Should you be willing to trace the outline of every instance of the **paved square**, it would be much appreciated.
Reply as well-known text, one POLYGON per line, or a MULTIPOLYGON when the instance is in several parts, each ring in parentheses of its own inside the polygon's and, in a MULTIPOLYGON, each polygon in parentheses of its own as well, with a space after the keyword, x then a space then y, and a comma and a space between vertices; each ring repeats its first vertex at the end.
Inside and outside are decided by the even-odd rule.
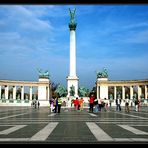
POLYGON ((106 143, 127 142, 136 143, 134 142, 141 143, 148 143, 148 111, 147 107, 143 107, 140 112, 135 112, 132 107, 129 114, 124 112, 124 107, 121 112, 116 112, 114 107, 108 112, 103 111, 98 113, 89 113, 87 107, 82 111, 75 111, 74 108, 70 108, 66 109, 62 108, 61 113, 50 113, 48 107, 43 107, 36 109, 29 107, 0 107, 0 143, 22 142, 33 143, 37 142, 50 143, 102 143, 100 142, 106 143))

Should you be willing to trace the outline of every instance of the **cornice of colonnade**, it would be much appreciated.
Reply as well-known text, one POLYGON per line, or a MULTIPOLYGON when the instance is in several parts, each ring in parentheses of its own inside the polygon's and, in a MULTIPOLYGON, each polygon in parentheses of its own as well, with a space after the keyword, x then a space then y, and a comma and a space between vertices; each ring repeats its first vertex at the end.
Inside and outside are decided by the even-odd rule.
POLYGON ((100 85, 115 86, 131 86, 140 85, 138 86, 143 85, 148 85, 148 79, 144 79, 146 80, 108 80, 104 81, 106 80, 99 81, 101 80, 97 80, 96 83, 97 86, 100 85))
POLYGON ((50 81, 46 82, 45 81, 43 82, 29 81, 22 81, 8 80, 0 80, 0 86, 38 86, 43 85, 48 86, 52 83, 50 81))

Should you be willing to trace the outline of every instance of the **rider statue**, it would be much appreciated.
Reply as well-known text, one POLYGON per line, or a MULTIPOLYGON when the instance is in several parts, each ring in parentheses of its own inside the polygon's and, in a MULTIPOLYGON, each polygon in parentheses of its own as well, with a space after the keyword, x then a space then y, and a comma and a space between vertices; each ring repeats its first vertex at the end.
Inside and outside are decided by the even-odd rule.
POLYGON ((108 73, 106 68, 104 68, 102 72, 97 72, 97 78, 108 78, 108 73))
POLYGON ((87 89, 84 87, 80 87, 79 89, 79 93, 80 97, 84 97, 87 93, 87 89))
POLYGON ((44 72, 43 73, 41 69, 38 69, 39 78, 49 78, 49 72, 47 70, 44 72))

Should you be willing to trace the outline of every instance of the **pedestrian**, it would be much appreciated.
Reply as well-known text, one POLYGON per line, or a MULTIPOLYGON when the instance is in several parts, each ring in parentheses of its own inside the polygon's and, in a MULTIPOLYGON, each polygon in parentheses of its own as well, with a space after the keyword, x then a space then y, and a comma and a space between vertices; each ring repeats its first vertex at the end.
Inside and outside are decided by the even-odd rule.
POLYGON ((109 100, 105 98, 104 99, 105 107, 105 111, 109 111, 109 100))
POLYGON ((116 111, 121 111, 121 99, 119 94, 118 97, 116 100, 116 111))
POLYGON ((60 113, 62 103, 62 99, 60 98, 56 99, 58 100, 58 113, 60 113))
POLYGON ((129 103, 130 101, 128 97, 125 99, 125 112, 129 113, 129 103))
POLYGON ((135 100, 135 111, 138 112, 139 110, 139 101, 137 97, 135 100))
POLYGON ((82 97, 81 98, 79 101, 80 107, 80 111, 84 110, 83 109, 84 103, 84 101, 82 97))
POLYGON ((99 109, 98 101, 97 97, 94 101, 95 111, 96 114, 99 110, 98 107, 99 109))
POLYGON ((92 112, 93 112, 94 102, 94 96, 92 94, 89 100, 89 108, 90 106, 89 111, 92 112))
POLYGON ((101 98, 98 99, 98 103, 99 109, 98 107, 99 110, 97 111, 101 111, 102 106, 102 102, 101 98))
POLYGON ((74 103, 75 103, 75 109, 78 110, 79 105, 79 101, 77 96, 76 99, 74 103))
POLYGON ((40 102, 38 100, 38 109, 40 106, 40 102))
POLYGON ((53 112, 54 106, 54 100, 50 100, 50 108, 51 112, 53 112))
POLYGON ((55 98, 54 103, 54 113, 58 112, 57 111, 58 105, 58 98, 55 98))

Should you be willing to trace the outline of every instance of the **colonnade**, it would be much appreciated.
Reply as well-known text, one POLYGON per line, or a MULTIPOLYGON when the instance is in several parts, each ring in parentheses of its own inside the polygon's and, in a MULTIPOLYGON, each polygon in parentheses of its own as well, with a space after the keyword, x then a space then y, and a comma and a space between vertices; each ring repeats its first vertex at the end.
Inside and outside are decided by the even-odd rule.
POLYGON ((10 100, 15 100, 19 98, 20 100, 24 100, 26 99, 31 100, 35 99, 42 100, 49 100, 50 96, 50 82, 48 81, 30 82, 32 81, 18 81, 4 80, 0 80, 0 99, 4 99, 7 100, 12 99, 10 100), (28 94, 27 97, 23 94, 25 94, 25 87, 29 87, 29 92, 26 94, 28 94), (19 88, 20 90, 20 95, 18 98, 17 92, 19 88), (33 97, 33 94, 36 95, 36 98, 33 97), (40 92, 38 91, 43 90, 43 92, 40 92), (10 89, 12 89, 11 92, 10 94, 10 89), (34 93, 33 90, 33 89, 35 89, 34 93), (45 88, 45 92, 44 90, 45 88), (2 91, 3 89, 3 93, 2 91), (44 93, 46 94, 43 94, 44 93))
POLYGON ((97 98, 101 98, 102 99, 106 98, 109 99, 111 94, 112 94, 114 100, 116 99, 118 94, 122 95, 121 96, 121 100, 122 98, 123 100, 128 96, 129 99, 133 99, 133 97, 136 97, 139 99, 143 97, 144 99, 148 99, 148 80, 135 80, 119 81, 111 81, 106 78, 107 79, 103 79, 99 78, 96 82, 97 92, 97 98), (112 87, 112 92, 110 91, 111 89, 112 87), (136 96, 135 95, 136 93, 136 96))

